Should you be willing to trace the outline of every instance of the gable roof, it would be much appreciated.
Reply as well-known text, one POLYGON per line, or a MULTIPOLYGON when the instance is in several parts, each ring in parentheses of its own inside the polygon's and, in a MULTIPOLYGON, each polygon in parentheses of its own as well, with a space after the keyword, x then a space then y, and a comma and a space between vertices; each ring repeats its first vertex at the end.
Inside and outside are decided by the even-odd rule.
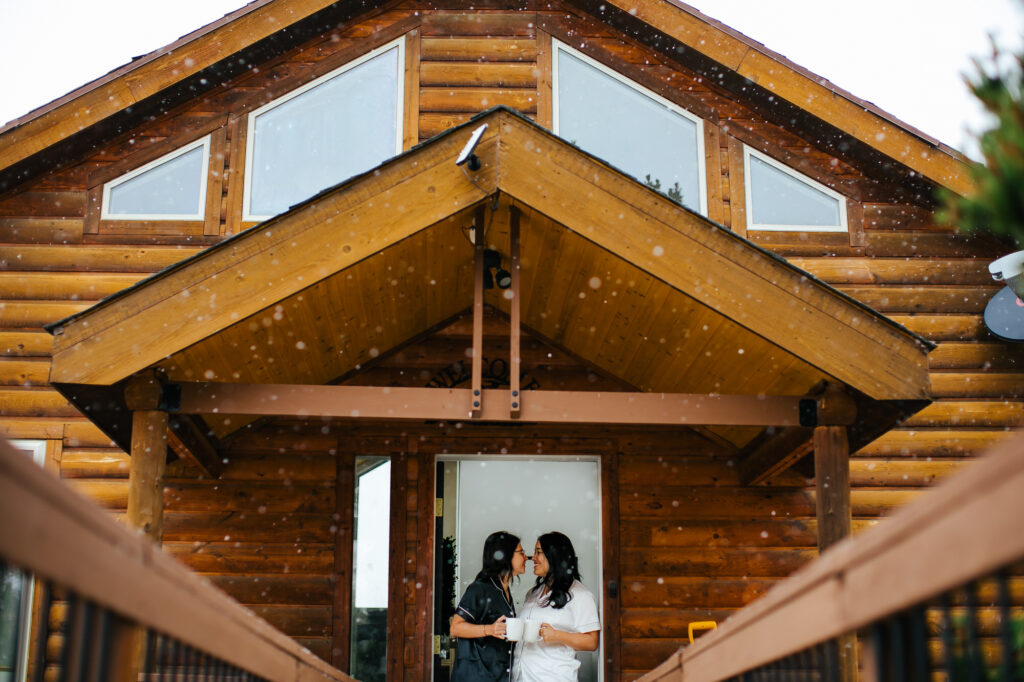
MULTIPOLYGON (((823 378, 832 377, 877 400, 920 400, 928 397, 927 342, 755 245, 660 195, 513 112, 499 108, 226 241, 50 328, 55 335, 51 383, 111 386, 142 369, 164 363, 165 369, 233 367, 254 382, 325 383, 362 361, 430 328, 469 306, 472 249, 461 233, 481 205, 492 206, 489 242, 507 253, 507 228, 503 230, 497 204, 510 201, 523 209, 523 322, 588 361, 642 389, 666 392, 768 392, 799 396, 823 378), (304 370, 296 363, 250 362, 247 356, 257 337, 261 346, 317 348, 324 354, 304 370), (453 164, 472 125, 489 124, 476 150, 484 166, 470 178, 453 164), (275 320, 288 319, 290 335, 272 337, 275 320)), ((508 306, 495 292, 493 306, 508 306)))
MULTIPOLYGON (((235 12, 114 71, 0 128, 0 191, 33 171, 33 160, 48 164, 46 151, 65 146, 72 149, 74 140, 116 129, 120 118, 195 95, 243 71, 248 63, 291 46, 336 24, 385 3, 332 3, 327 0, 256 0, 235 12)), ((696 59, 694 66, 705 73, 729 71, 743 90, 752 88, 789 103, 860 144, 894 160, 926 178, 962 194, 971 191, 967 159, 956 151, 790 62, 775 52, 689 7, 672 0, 618 0, 598 3, 591 0, 572 0, 585 9, 668 54, 676 55, 675 45, 685 46, 684 59, 696 59)))

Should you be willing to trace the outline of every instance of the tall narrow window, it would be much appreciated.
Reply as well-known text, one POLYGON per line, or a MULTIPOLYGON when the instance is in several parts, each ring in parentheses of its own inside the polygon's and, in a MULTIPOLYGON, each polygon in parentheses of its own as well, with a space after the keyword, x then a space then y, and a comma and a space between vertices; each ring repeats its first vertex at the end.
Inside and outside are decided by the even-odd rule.
POLYGON ((604 160, 693 210, 706 214, 706 193, 702 124, 700 119, 667 100, 564 45, 554 40, 553 80, 554 100, 554 132, 567 141, 604 160))
POLYGON ((104 185, 101 218, 105 220, 203 220, 205 211, 207 172, 209 161, 210 137, 207 136, 145 165, 104 185))
POLYGON ((744 147, 744 156, 746 184, 747 230, 843 232, 847 230, 847 221, 845 199, 841 195, 813 180, 748 147, 744 147))
POLYGON ((357 679, 369 682, 384 682, 386 675, 386 653, 388 602, 390 502, 391 469, 388 457, 357 457, 355 461, 355 524, 353 558, 353 575, 350 674, 357 679))
POLYGON ((402 141, 402 73, 404 58, 404 39, 400 39, 360 58, 253 112, 249 117, 245 202, 245 220, 259 220, 271 217, 339 182, 367 170, 400 152, 402 141))
MULTIPOLYGON (((31 615, 34 581, 31 576, 20 570, 6 566, 0 562, 0 682, 25 680, 29 641, 29 628, 31 615)), ((23 451, 41 465, 45 463, 45 440, 22 441, 16 440, 11 443, 17 449, 23 451)), ((9 518, 6 522, 13 523, 18 521, 9 518)))

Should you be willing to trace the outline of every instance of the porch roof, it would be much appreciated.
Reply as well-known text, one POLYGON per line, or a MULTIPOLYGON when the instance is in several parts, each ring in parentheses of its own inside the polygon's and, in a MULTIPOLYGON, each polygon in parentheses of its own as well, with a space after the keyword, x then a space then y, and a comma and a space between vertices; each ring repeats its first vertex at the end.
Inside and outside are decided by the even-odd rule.
MULTIPOLYGON (((55 337, 51 382, 85 412, 101 422, 99 404, 122 400, 121 383, 140 370, 157 369, 171 382, 206 381, 257 384, 327 384, 350 376, 379 356, 441 325, 471 306, 473 249, 465 231, 482 212, 487 221, 487 246, 509 254, 509 205, 522 212, 522 324, 593 366, 644 392, 804 396, 823 381, 842 383, 872 401, 927 401, 929 343, 779 258, 645 186, 509 110, 494 109, 362 175, 358 176, 50 328, 55 337), (454 163, 472 128, 489 125, 476 150, 483 166, 466 173, 454 163)), ((749 427, 721 427, 717 434, 740 447, 758 434, 749 427)), ((510 304, 500 289, 487 291, 487 304, 506 312, 510 304)), ((875 415, 875 428, 889 428, 895 419, 875 415)))

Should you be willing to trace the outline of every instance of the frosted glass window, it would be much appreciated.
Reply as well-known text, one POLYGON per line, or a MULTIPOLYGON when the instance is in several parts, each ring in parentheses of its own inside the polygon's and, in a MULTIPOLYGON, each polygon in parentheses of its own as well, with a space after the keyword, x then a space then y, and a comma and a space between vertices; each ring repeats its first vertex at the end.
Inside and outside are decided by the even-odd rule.
POLYGON ((104 190, 102 219, 149 219, 202 220, 205 212, 205 194, 208 163, 209 136, 152 162, 105 185, 104 190))
POLYGON ((324 189, 372 168, 401 151, 401 95, 402 45, 399 41, 372 53, 251 114, 249 126, 247 169, 246 219, 255 220, 277 215, 324 189))
POLYGON ((702 125, 700 119, 566 46, 556 43, 555 58, 555 131, 559 136, 696 211, 706 213, 705 181, 702 125))
POLYGON ((846 231, 845 199, 826 187, 747 148, 745 156, 746 169, 748 229, 764 230, 846 231))

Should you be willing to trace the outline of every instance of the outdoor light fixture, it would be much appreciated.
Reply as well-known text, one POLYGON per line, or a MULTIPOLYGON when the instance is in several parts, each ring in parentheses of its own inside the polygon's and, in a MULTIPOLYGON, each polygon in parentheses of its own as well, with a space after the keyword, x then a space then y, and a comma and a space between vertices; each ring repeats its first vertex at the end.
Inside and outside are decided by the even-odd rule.
POLYGON ((501 267, 501 256, 498 251, 491 249, 485 249, 484 254, 484 289, 493 289, 496 283, 499 289, 508 289, 511 285, 511 275, 508 271, 501 267), (492 269, 496 271, 492 274, 492 269))
POLYGON ((469 170, 476 171, 481 168, 481 163, 479 158, 475 155, 474 151, 482 135, 489 126, 485 123, 473 131, 470 138, 459 155, 456 161, 456 166, 462 166, 467 163, 469 170))

